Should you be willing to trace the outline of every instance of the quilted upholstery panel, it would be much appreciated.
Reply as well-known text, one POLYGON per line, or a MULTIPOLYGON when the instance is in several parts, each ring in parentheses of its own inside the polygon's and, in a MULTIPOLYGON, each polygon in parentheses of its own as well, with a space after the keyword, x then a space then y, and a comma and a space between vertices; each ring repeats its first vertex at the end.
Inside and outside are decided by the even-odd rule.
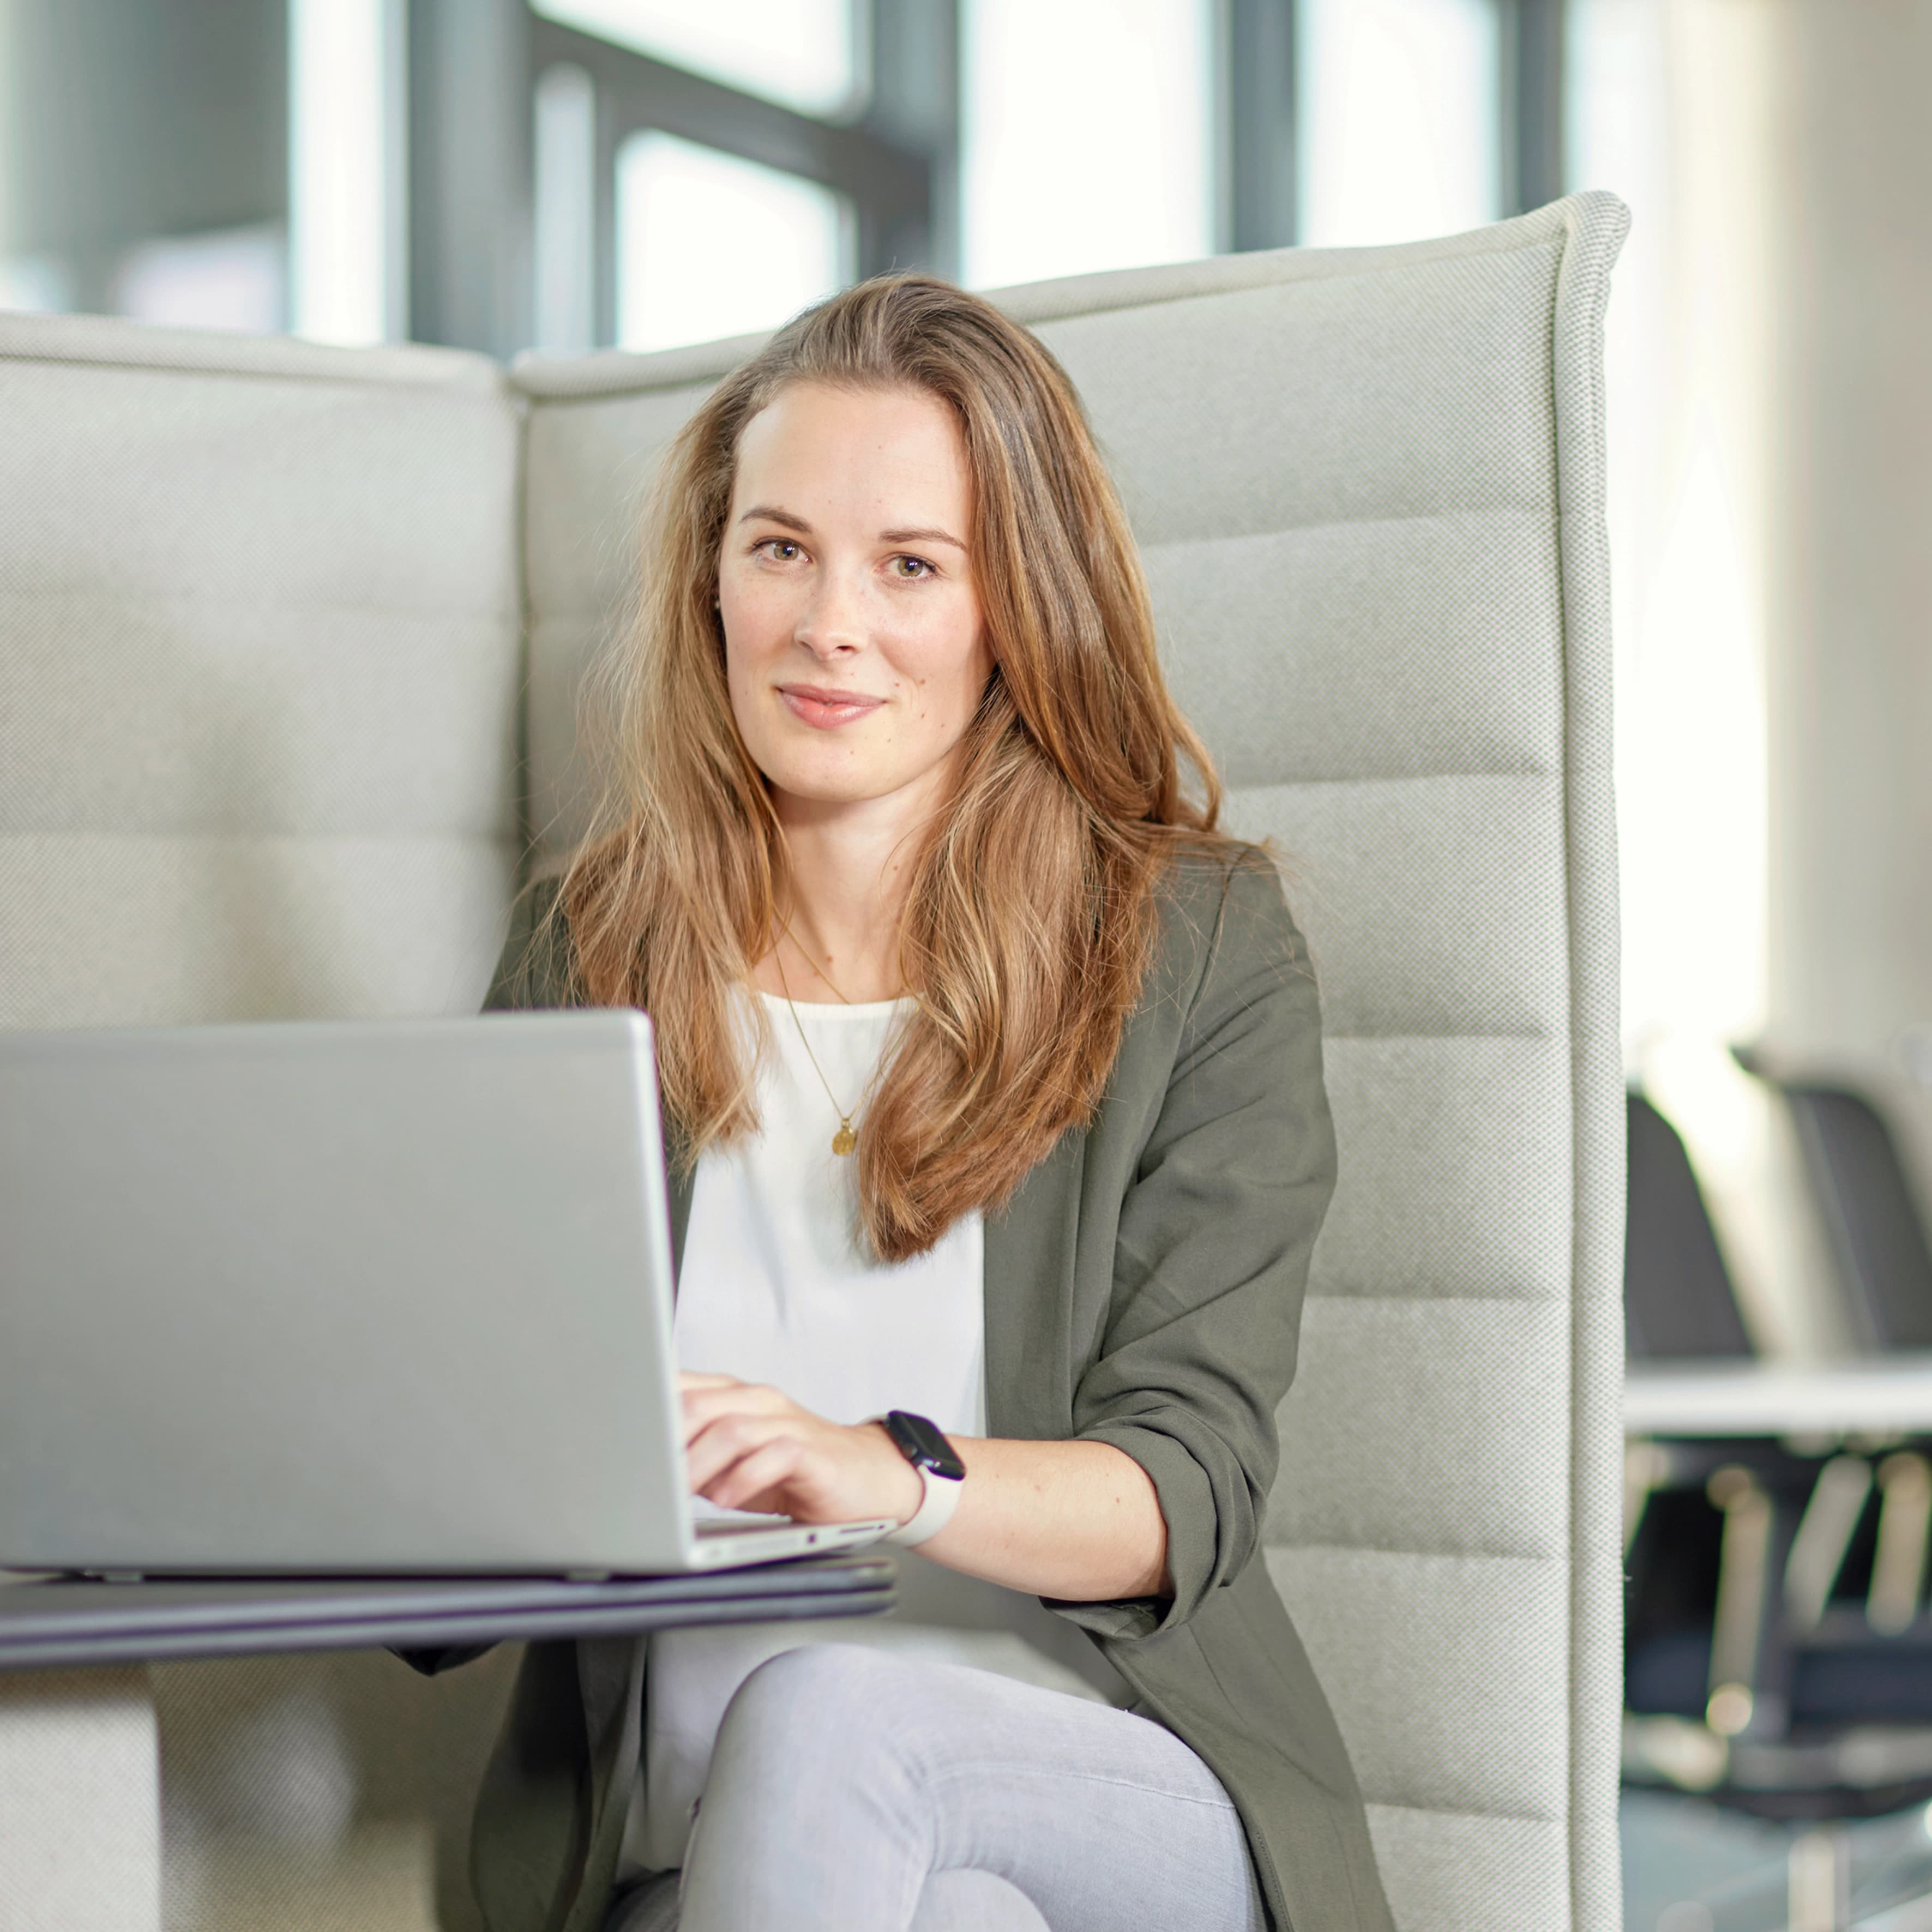
POLYGON ((528 734, 531 763, 530 822, 539 851, 550 857, 567 853, 582 836, 594 798, 593 776, 580 758, 580 712, 584 673, 598 650, 613 643, 632 608, 638 577, 640 535, 646 499, 667 446, 711 385, 707 382, 592 404, 567 402, 532 412, 528 431, 529 485, 526 520, 530 611, 528 734))
POLYGON ((1324 1054, 1340 1156, 1338 1187, 1312 1258, 1311 1294, 1564 1300, 1574 1230, 1567 1193, 1574 1162, 1564 1132, 1569 1114, 1570 1053, 1562 1040, 1415 1036, 1340 1038, 1330 1035, 1324 1054))
POLYGON ((1525 1358, 1551 1360, 1567 1340, 1568 1313, 1559 1294, 1527 1306, 1520 1300, 1320 1298, 1310 1302, 1304 1321, 1300 1374, 1280 1414, 1282 1472, 1272 1495, 1264 1535, 1270 1545, 1405 1552, 1422 1557, 1506 1558, 1562 1564, 1566 1556, 1563 1443, 1569 1408, 1568 1379, 1558 1376, 1534 1388, 1514 1389, 1516 1365, 1525 1358), (1496 1454, 1497 1390, 1512 1390, 1510 1430, 1515 1453, 1496 1454), (1354 1486, 1322 1480, 1320 1472, 1340 1463, 1361 1472, 1354 1486))
MULTIPOLYGON (((1620 1148, 1600 418, 1600 314, 1623 214, 1607 197, 1584 197, 1474 235, 1394 250, 1251 256, 1016 290, 1000 298, 1055 349, 1082 390, 1144 545, 1170 678, 1230 783, 1229 822, 1281 852, 1322 980, 1342 1180, 1315 1260, 1301 1376, 1283 1412, 1283 1466, 1266 1528, 1269 1560, 1330 1690, 1361 1775, 1400 1924, 1608 1931, 1618 1917, 1614 1829, 1620 1148)), ((651 360, 609 356, 519 372, 534 402, 530 471, 533 676, 547 722, 532 731, 538 824, 581 785, 562 721, 586 651, 617 621, 642 480, 701 388, 746 352, 742 343, 651 360)))
MULTIPOLYGON (((0 1027, 473 1011, 493 967, 522 838, 518 794, 522 646, 517 531, 518 411, 490 365, 438 352, 353 352, 154 331, 98 320, 0 317, 0 1027)), ((498 1666, 430 1687, 386 1657, 181 1666, 163 1674, 158 1718, 166 1780, 164 1922, 175 1932, 230 1925, 421 1927, 475 1925, 460 1874, 469 1802, 505 1684, 498 1666), (267 1672, 283 1690, 280 1730, 236 1696, 267 1672), (352 1726, 349 1685, 361 1685, 363 1724, 352 1726)), ((153 1784, 124 1778, 111 1820, 61 1791, 62 1740, 39 1741, 0 1710, 0 1813, 22 1792, 44 1804, 46 1844, 68 1873, 143 1842, 147 1897, 124 1922, 154 1923, 153 1784)), ((42 1889, 32 1923, 122 1924, 97 1885, 86 1921, 42 1889)), ((138 1720, 152 1766, 155 1716, 141 1702, 138 1720)))
POLYGON ((296 345, 183 337, 97 321, 6 318, 0 350, 0 1025, 434 1012, 473 1006, 488 977, 521 837, 516 784, 521 662, 517 410, 488 364, 433 352, 364 356, 296 345))
POLYGON ((1308 1545, 1270 1550, 1268 1566, 1303 1636, 1322 1666, 1322 1680, 1352 1746, 1365 1796, 1372 1802, 1469 1813, 1562 1820, 1567 1814, 1568 1610, 1564 1566, 1537 1558, 1426 1556, 1405 1551, 1308 1545))

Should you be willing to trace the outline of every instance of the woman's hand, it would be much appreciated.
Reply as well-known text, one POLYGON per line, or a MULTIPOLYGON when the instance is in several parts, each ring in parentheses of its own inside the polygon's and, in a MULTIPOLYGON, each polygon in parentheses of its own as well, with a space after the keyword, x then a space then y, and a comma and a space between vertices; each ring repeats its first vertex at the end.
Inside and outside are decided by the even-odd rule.
MULTIPOLYGON (((950 1438, 970 1472, 952 1520, 920 1552, 944 1565, 1031 1594, 1084 1601, 1170 1595, 1166 1523, 1152 1481, 1137 1462, 1108 1444, 950 1438)), ((776 1390, 716 1374, 681 1374, 687 1454, 693 1490, 724 1508, 788 1515, 806 1523, 887 1519, 904 1524, 923 1500, 923 1482, 878 1424, 843 1426, 818 1418, 776 1390)))
POLYGON ((681 1373, 686 1448, 693 1491, 722 1508, 789 1516, 806 1523, 889 1519, 902 1524, 917 1512, 924 1487, 919 1475, 878 1424, 848 1426, 832 1424, 806 1410, 774 1388, 740 1382, 725 1375, 681 1373))

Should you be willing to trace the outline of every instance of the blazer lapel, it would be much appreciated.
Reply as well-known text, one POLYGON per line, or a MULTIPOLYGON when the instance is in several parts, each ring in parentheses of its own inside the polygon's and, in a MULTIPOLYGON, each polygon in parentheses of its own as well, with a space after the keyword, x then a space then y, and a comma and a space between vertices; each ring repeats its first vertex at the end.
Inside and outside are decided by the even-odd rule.
POLYGON ((1070 1319, 1086 1136, 1071 1132, 1030 1174, 1004 1209, 984 1221, 984 1324, 988 1427, 995 1438, 1055 1440, 1066 1434, 1070 1420, 1070 1319))
POLYGON ((692 1176, 686 1167, 683 1144, 668 1120, 664 1123, 662 1137, 665 1162, 670 1240, 674 1264, 673 1292, 674 1301, 681 1270, 692 1198, 692 1176))

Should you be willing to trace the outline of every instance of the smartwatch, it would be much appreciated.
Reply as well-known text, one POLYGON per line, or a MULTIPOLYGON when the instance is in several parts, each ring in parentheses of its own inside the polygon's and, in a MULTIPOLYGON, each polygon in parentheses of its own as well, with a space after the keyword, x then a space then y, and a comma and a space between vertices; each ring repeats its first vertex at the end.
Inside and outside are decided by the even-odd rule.
POLYGON ((945 1435, 929 1419, 902 1411, 892 1411, 878 1419, 895 1445, 919 1472, 923 1487, 923 1499, 918 1510, 908 1521, 888 1534, 886 1542, 911 1548, 926 1542, 944 1528, 953 1514, 966 1473, 965 1467, 945 1435))

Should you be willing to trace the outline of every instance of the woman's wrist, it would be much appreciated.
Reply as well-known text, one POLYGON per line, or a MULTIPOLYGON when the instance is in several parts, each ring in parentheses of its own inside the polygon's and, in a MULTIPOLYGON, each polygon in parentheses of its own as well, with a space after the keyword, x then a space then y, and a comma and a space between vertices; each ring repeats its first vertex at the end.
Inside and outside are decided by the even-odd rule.
POLYGON ((882 1465, 879 1492, 883 1505, 877 1513, 880 1516, 890 1516, 902 1527, 922 1507, 926 1489, 920 1472, 904 1456, 880 1421, 869 1421, 858 1426, 857 1432, 866 1439, 868 1448, 882 1465))

